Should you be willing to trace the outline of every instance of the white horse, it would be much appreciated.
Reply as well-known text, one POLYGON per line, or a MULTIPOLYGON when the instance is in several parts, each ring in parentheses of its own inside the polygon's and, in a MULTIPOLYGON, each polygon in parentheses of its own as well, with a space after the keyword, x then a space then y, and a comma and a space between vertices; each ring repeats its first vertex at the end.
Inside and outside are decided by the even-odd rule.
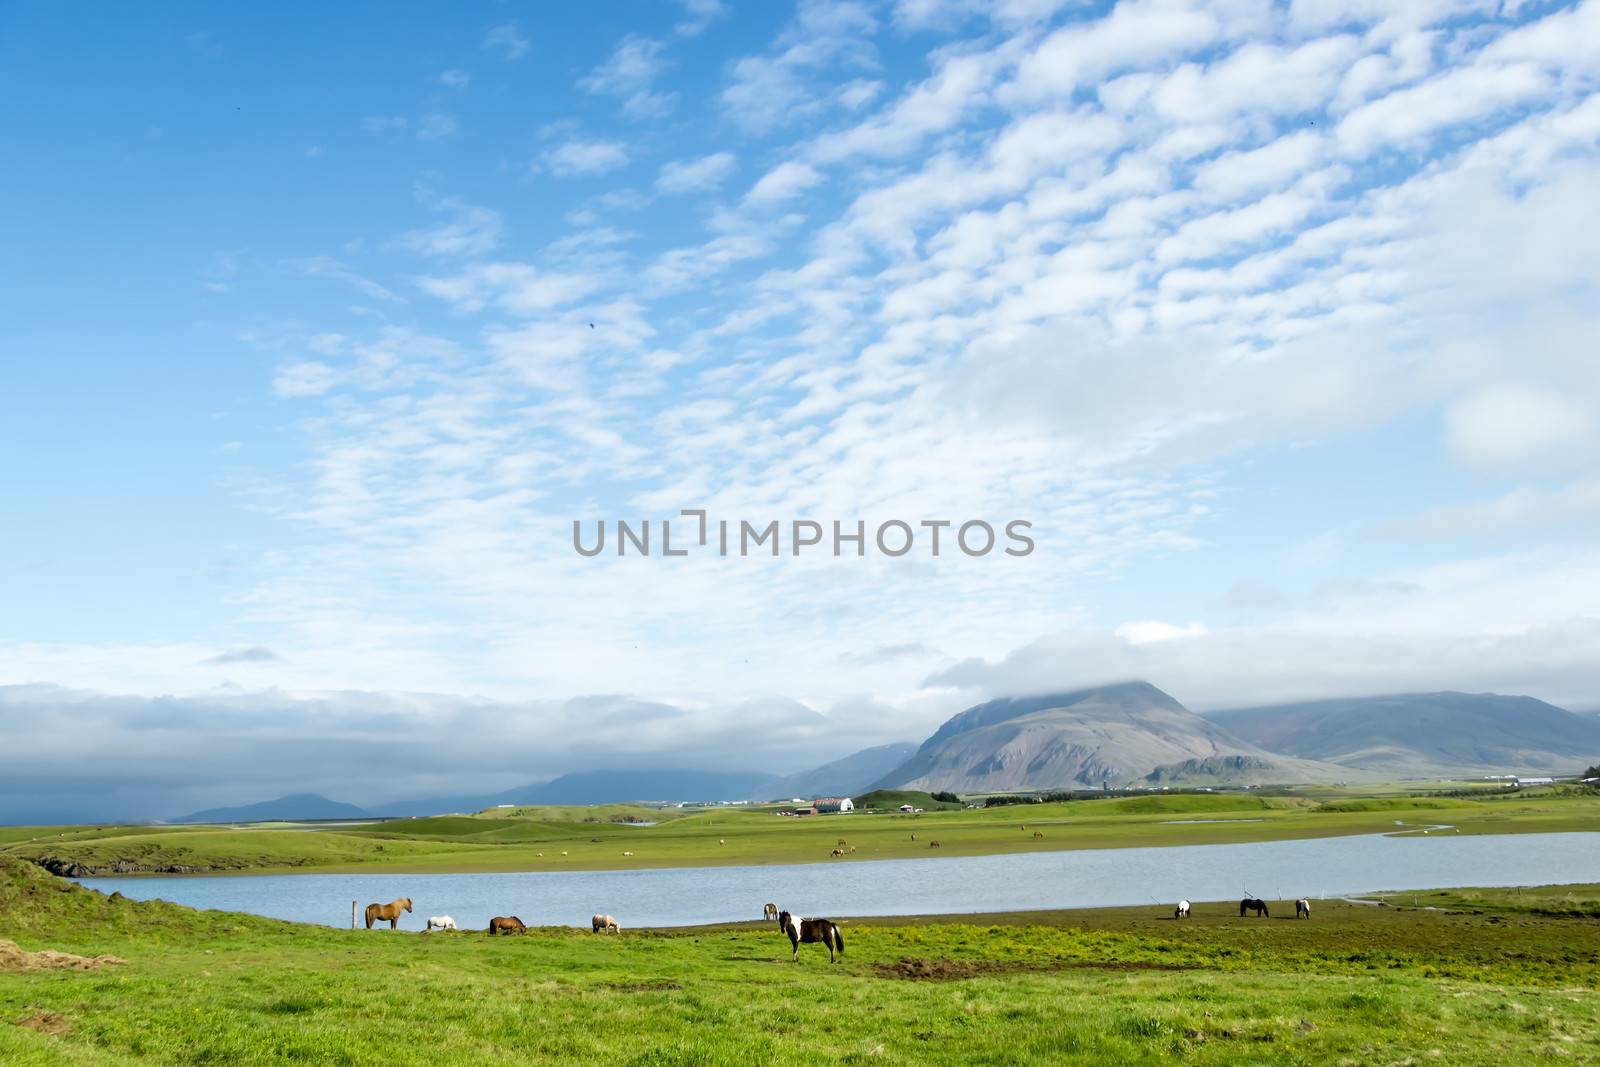
POLYGON ((435 916, 427 918, 426 930, 431 931, 436 929, 441 930, 457 930, 458 928, 455 920, 451 917, 447 915, 435 916))
POLYGON ((1175 910, 1175 919, 1181 920, 1190 917, 1191 903, 1187 899, 1179 901, 1175 910))
POLYGON ((1295 903, 1297 919, 1303 917, 1309 920, 1311 909, 1309 899, 1305 898, 1299 898, 1295 903))
POLYGON ((592 917, 592 929, 594 933, 608 932, 620 933, 620 926, 615 918, 609 915, 597 913, 592 917))

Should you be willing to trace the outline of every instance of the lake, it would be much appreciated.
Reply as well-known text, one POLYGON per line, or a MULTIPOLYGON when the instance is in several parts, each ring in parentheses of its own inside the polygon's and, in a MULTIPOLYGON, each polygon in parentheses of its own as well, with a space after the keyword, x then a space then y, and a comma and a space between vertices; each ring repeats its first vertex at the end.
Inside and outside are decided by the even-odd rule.
POLYGON ((530 925, 586 925, 594 912, 614 914, 624 926, 677 926, 759 918, 765 901, 804 915, 902 915, 1158 904, 1165 909, 1178 899, 1229 900, 1250 894, 1270 899, 1356 895, 1383 890, 1600 882, 1600 833, 1462 835, 1446 832, 1423 836, 1373 835, 1259 843, 1043 852, 1006 855, 760 866, 612 871, 440 874, 304 874, 208 877, 180 876, 86 878, 84 886, 139 899, 158 898, 199 908, 233 910, 294 921, 343 926, 349 922, 351 901, 372 902, 410 896, 416 911, 402 920, 402 928, 420 929, 429 915, 451 914, 463 928, 484 928, 493 915, 515 914, 530 925))

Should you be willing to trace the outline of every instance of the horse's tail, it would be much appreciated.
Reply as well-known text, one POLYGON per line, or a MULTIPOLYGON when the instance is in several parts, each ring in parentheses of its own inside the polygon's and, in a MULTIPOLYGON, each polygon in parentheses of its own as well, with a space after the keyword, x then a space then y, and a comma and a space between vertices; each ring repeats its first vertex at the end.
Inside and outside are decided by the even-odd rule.
POLYGON ((832 931, 836 950, 841 957, 844 953, 844 940, 842 936, 842 932, 837 924, 832 924, 832 931))

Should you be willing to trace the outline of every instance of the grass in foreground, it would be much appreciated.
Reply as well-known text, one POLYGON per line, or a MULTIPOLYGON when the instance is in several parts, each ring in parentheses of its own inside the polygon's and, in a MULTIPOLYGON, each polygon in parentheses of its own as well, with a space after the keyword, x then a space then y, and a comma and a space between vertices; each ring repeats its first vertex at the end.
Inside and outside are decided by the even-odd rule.
MULTIPOLYGON (((0 933, 30 948, 116 954, 128 963, 89 971, 0 972, 0 1061, 17 1064, 212 1063, 475 1064, 552 1061, 613 1064, 1018 1063, 1500 1063, 1528 1058, 1589 1061, 1600 1038, 1600 926, 1591 920, 1530 915, 1496 891, 1481 891, 1475 915, 1319 903, 1315 920, 1240 920, 1223 905, 1199 905, 1194 920, 1180 924, 1147 908, 844 923, 848 955, 833 968, 817 946, 803 946, 799 965, 788 963, 788 944, 769 926, 746 925, 601 936, 564 929, 537 930, 522 938, 341 931, 99 896, 53 878, 36 868, 0 859, 0 933)), ((1550 891, 1600 900, 1600 886, 1550 891)))

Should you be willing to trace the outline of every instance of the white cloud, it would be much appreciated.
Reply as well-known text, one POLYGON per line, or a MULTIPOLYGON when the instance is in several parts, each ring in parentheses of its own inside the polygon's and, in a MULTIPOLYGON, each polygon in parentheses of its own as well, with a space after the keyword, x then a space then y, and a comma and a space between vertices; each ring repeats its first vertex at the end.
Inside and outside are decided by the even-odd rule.
POLYGON ((527 55, 531 48, 530 42, 522 36, 515 22, 510 22, 495 27, 488 31, 482 43, 484 49, 499 51, 506 60, 517 60, 527 55))
POLYGON ((729 152, 719 152, 693 159, 668 162, 662 167, 656 182, 656 189, 663 194, 674 195, 711 191, 719 187, 736 168, 736 158, 729 152))
POLYGON ((746 195, 746 200, 752 204, 765 205, 780 203, 795 198, 824 181, 822 174, 808 164, 795 161, 787 161, 776 166, 760 178, 746 195))
POLYGON ((1569 462, 1587 462, 1579 457, 1600 457, 1600 417, 1589 403, 1575 397, 1524 385, 1497 385, 1478 390, 1450 407, 1446 418, 1450 449, 1467 462, 1493 468, 1569 462))
POLYGON ((273 389, 280 397, 291 398, 320 396, 334 387, 338 380, 336 372, 327 364, 314 361, 300 361, 280 367, 273 381, 273 389))
POLYGON ((817 115, 826 99, 815 79, 818 73, 837 64, 854 69, 874 66, 876 53, 871 41, 877 29, 877 20, 868 6, 855 0, 803 0, 793 22, 765 54, 744 57, 733 63, 731 80, 721 94, 723 110, 733 122, 751 132, 762 133, 817 115))
POLYGON ((449 220, 438 225, 406 232, 397 240, 401 246, 425 255, 440 257, 473 257, 486 255, 501 242, 503 230, 503 219, 499 212, 452 198, 447 198, 434 205, 437 210, 452 216, 449 220))
POLYGON ((1167 622, 1151 620, 1125 623, 1115 628, 1112 634, 1135 646, 1204 636, 1209 632, 1207 627, 1199 623, 1192 623, 1186 626, 1180 626, 1167 622))
POLYGON ((448 137, 456 133, 459 127, 459 123, 457 119, 451 116, 436 113, 427 115, 418 123, 416 135, 419 140, 434 140, 448 137))
POLYGON ((604 174, 620 169, 628 164, 629 156, 626 147, 621 142, 569 140, 548 150, 541 155, 542 162, 558 177, 593 176, 604 174))
POLYGON ((470 76, 467 72, 456 69, 449 69, 441 72, 435 76, 434 81, 443 87, 455 89, 466 89, 470 83, 470 76))
POLYGON ((1195 188, 1225 200, 1233 200, 1245 195, 1283 188, 1321 163, 1324 151, 1322 135, 1312 130, 1300 130, 1285 135, 1259 148, 1226 153, 1198 167, 1193 182, 1195 188))
POLYGON ((681 0, 684 16, 674 27, 674 31, 681 36, 690 37, 698 36, 713 23, 728 14, 728 7, 720 0, 681 0))

